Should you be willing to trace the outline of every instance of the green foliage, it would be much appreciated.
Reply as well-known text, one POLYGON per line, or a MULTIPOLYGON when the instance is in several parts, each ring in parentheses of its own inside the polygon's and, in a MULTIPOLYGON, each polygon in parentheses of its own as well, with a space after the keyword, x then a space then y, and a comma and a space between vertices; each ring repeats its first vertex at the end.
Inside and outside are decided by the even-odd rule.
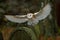
MULTIPOLYGON (((37 38, 35 34, 32 29, 25 27, 18 27, 20 28, 16 28, 15 31, 12 32, 9 40, 11 40, 12 39, 15 32, 20 31, 22 31, 20 30, 27 32, 25 33, 29 33, 28 34, 31 38, 31 40, 37 40, 37 38)), ((21 35, 22 35, 22 34, 21 33, 21 35)), ((24 36, 23 35, 23 37, 24 37, 24 36)), ((27 39, 28 39, 28 38, 27 37, 27 39)), ((25 39, 24 38, 24 40, 25 40, 25 39)))

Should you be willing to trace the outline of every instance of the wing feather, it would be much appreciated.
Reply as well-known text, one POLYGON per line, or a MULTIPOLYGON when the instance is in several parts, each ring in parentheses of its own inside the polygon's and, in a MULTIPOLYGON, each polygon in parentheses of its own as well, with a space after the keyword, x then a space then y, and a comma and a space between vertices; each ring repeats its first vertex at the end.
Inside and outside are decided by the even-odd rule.
POLYGON ((13 17, 15 16, 9 15, 5 15, 6 18, 10 21, 18 23, 23 23, 27 21, 29 19, 25 18, 20 18, 22 19, 18 18, 13 17))
POLYGON ((42 20, 46 18, 50 13, 51 9, 51 5, 49 4, 47 4, 43 9, 36 13, 37 15, 36 14, 37 20, 42 20))

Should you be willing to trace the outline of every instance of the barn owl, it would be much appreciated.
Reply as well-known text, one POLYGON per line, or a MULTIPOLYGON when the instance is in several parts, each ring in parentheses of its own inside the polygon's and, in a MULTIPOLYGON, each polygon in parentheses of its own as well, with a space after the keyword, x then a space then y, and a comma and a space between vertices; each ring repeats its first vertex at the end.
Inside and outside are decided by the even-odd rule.
POLYGON ((5 16, 9 21, 17 23, 22 23, 27 22, 28 25, 35 25, 36 24, 41 20, 45 19, 50 13, 51 9, 51 5, 49 4, 50 3, 46 4, 46 6, 42 8, 42 9, 35 13, 29 13, 26 15, 5 15, 5 16))

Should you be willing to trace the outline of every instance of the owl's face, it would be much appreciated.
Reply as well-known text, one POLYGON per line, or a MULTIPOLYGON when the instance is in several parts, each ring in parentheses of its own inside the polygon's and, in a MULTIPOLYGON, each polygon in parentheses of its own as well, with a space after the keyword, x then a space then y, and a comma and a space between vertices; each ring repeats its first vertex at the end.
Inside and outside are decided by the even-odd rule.
POLYGON ((42 5, 42 1, 44 4, 44 1, 38 0, 9 0, 8 2, 7 0, 8 7, 6 11, 8 12, 5 14, 25 14, 30 13, 34 13, 40 10, 40 9, 42 5))

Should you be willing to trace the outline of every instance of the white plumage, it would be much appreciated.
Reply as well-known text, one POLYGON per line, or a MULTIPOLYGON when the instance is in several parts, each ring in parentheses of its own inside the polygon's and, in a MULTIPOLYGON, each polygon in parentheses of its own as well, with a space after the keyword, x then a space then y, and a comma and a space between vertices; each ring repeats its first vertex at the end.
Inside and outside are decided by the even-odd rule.
POLYGON ((29 13, 26 15, 18 15, 14 17, 15 16, 9 15, 5 15, 5 17, 9 20, 13 22, 20 23, 29 22, 26 24, 31 25, 35 25, 36 24, 41 20, 45 19, 50 13, 51 9, 51 5, 48 3, 45 7, 38 12, 34 13, 35 14, 29 13), (35 16, 35 18, 32 17, 35 16))

